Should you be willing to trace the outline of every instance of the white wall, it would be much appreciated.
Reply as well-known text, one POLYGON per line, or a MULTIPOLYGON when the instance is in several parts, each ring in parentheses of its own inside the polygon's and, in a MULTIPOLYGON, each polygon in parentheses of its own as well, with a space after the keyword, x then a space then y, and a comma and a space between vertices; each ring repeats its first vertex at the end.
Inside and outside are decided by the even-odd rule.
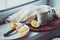
POLYGON ((53 7, 60 7, 60 0, 50 0, 50 3, 49 4, 53 7))

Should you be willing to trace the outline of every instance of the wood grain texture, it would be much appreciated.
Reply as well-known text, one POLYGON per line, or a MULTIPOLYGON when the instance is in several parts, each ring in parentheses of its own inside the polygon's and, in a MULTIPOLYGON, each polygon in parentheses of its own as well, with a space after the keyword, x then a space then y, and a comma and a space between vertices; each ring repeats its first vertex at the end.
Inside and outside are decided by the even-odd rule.
POLYGON ((50 31, 56 29, 60 27, 60 18, 56 18, 56 17, 52 20, 47 22, 47 25, 43 26, 38 27, 40 28, 34 28, 30 25, 29 24, 30 30, 35 31, 50 31))

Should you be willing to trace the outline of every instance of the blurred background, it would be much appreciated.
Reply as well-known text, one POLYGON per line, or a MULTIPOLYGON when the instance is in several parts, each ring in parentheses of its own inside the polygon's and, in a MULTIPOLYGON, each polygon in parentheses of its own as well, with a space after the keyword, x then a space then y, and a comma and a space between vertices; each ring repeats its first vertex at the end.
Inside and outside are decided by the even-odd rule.
MULTIPOLYGON (((9 16, 14 13, 15 13, 25 7, 36 5, 34 6, 46 5, 48 5, 52 7, 56 7, 60 8, 60 0, 40 0, 28 5, 21 7, 17 7, 16 6, 20 5, 24 3, 26 3, 32 1, 36 1, 34 0, 0 0, 0 24, 4 23, 4 20, 9 16), (17 8, 14 8, 15 9, 8 10, 6 9, 12 8, 12 7, 16 7, 17 8), (6 11, 4 11, 5 9, 7 10, 6 11)), ((60 12, 60 9, 59 10, 60 12)), ((60 40, 60 39, 59 38, 59 40, 60 40)))
MULTIPOLYGON (((0 0, 0 25, 5 19, 8 16, 16 12, 16 11, 21 10, 21 8, 23 8, 23 7, 18 7, 14 9, 9 10, 1 12, 1 10, 4 10, 9 8, 11 8, 15 6, 18 6, 18 5, 24 4, 24 3, 31 2, 31 1, 35 1, 35 0, 0 0)), ((39 0, 39 1, 37 1, 37 2, 30 4, 29 5, 26 5, 27 8, 28 6, 33 6, 33 5, 39 6, 39 5, 44 5, 44 4, 47 4, 47 0, 39 0)), ((25 7, 25 6, 24 7, 25 7)))
MULTIPOLYGON (((0 25, 7 18, 7 16, 11 15, 12 14, 18 11, 18 10, 21 10, 21 8, 23 8, 23 7, 18 7, 10 10, 4 11, 2 13, 1 10, 5 10, 6 9, 14 7, 14 6, 17 6, 27 2, 26 3, 31 1, 36 1, 36 0, 0 0, 0 25)), ((36 2, 28 5, 26 5, 26 7, 35 5, 35 6, 40 6, 40 5, 48 5, 53 7, 57 7, 60 8, 60 0, 40 0, 36 2)), ((24 7, 25 7, 25 6, 24 7)))

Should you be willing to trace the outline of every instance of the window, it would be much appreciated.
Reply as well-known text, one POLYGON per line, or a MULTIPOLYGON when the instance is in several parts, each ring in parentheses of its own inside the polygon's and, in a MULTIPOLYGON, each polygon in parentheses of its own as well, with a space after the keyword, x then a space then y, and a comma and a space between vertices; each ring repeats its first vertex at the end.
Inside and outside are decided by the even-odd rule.
POLYGON ((33 0, 0 0, 0 10, 12 7, 25 3, 32 1, 35 1, 33 0))
POLYGON ((3 0, 0 0, 0 10, 3 9, 7 8, 6 7, 6 3, 5 2, 7 1, 3 0))
POLYGON ((7 0, 7 5, 8 7, 12 7, 18 5, 25 3, 32 1, 33 0, 7 0))

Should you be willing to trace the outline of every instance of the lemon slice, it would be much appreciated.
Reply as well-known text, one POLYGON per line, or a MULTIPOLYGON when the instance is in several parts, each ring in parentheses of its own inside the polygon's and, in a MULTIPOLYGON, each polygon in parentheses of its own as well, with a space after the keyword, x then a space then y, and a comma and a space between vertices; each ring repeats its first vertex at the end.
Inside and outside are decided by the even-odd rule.
POLYGON ((37 28, 38 26, 39 28, 39 22, 35 20, 32 20, 31 24, 32 26, 37 28))
POLYGON ((11 29, 13 29, 17 27, 17 24, 16 23, 12 23, 10 26, 11 29))
POLYGON ((28 33, 29 31, 29 30, 28 26, 24 25, 26 26, 23 26, 20 28, 16 30, 19 35, 24 35, 28 33))

